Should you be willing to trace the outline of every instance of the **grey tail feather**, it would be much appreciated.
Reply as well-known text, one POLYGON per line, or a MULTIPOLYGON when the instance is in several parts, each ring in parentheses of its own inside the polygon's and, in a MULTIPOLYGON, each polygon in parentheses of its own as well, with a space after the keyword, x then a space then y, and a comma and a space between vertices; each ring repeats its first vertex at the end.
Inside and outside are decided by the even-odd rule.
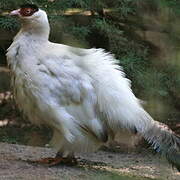
POLYGON ((150 121, 152 122, 152 126, 146 130, 143 134, 144 138, 152 145, 157 152, 159 152, 166 157, 168 161, 180 171, 180 136, 177 135, 172 131, 164 124, 160 123, 156 121, 150 121))

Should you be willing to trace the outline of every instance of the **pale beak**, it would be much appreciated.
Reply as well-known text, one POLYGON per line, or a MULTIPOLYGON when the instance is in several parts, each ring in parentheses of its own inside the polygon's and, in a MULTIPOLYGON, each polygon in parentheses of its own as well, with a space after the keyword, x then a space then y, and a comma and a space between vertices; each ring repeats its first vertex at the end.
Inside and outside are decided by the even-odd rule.
POLYGON ((14 10, 9 13, 10 16, 18 16, 20 11, 20 9, 16 9, 18 10, 14 10))

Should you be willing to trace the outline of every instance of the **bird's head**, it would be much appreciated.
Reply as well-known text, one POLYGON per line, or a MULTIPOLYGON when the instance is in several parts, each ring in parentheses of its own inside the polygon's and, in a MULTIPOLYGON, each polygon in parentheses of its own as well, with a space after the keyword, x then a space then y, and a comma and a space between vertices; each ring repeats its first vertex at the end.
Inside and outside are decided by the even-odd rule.
POLYGON ((12 16, 18 16, 23 19, 30 19, 36 16, 37 16, 37 14, 39 10, 38 6, 37 6, 34 4, 25 4, 21 5, 19 9, 11 11, 10 14, 12 16))
POLYGON ((11 11, 9 15, 12 16, 18 16, 19 18, 23 20, 28 20, 26 21, 30 20, 37 19, 41 17, 46 15, 46 14, 43 10, 39 9, 37 5, 33 4, 25 4, 21 5, 19 9, 11 11))
POLYGON ((26 31, 32 31, 38 33, 38 32, 42 34, 43 34, 43 32, 47 34, 48 36, 49 32, 49 24, 46 12, 40 9, 37 5, 33 4, 22 4, 19 9, 11 11, 9 14, 11 16, 15 16, 19 18, 22 24, 22 29, 26 31))

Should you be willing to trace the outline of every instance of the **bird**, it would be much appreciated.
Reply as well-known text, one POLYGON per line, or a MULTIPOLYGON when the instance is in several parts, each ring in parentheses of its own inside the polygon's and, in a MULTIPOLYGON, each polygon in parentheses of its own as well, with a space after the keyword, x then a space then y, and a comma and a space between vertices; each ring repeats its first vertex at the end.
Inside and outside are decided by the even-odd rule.
POLYGON ((166 125, 154 120, 149 113, 145 111, 140 100, 134 94, 131 88, 131 82, 126 76, 122 68, 118 63, 113 54, 107 52, 100 48, 93 48, 87 49, 74 47, 49 41, 50 26, 46 12, 34 4, 23 4, 17 9, 10 12, 10 16, 15 16, 20 19, 21 27, 7 51, 7 61, 11 71, 11 79, 15 101, 18 106, 32 123, 38 126, 45 125, 49 127, 53 130, 53 134, 49 144, 56 150, 57 154, 55 158, 44 161, 52 165, 57 163, 72 162, 76 163, 75 154, 79 152, 84 153, 88 153, 96 151, 110 139, 113 139, 116 134, 124 129, 136 134, 140 134, 155 150, 166 157, 168 161, 180 171, 180 137, 171 130, 166 125))

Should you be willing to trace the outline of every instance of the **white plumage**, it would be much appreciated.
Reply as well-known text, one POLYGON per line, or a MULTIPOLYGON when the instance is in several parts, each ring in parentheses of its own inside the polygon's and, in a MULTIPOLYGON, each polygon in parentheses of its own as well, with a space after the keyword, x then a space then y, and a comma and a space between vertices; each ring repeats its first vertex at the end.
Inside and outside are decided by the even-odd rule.
POLYGON ((123 70, 117 65, 113 56, 101 49, 81 49, 59 44, 53 43, 48 40, 49 34, 49 25, 46 13, 43 10, 35 9, 34 13, 28 16, 24 16, 22 9, 25 11, 26 5, 20 9, 12 12, 11 14, 20 16, 22 27, 9 48, 7 54, 7 59, 12 72, 12 80, 15 98, 18 105, 24 112, 32 123, 37 124, 45 124, 49 126, 53 129, 54 133, 51 143, 58 151, 67 155, 71 155, 75 152, 88 152, 96 150, 123 128, 127 129, 133 132, 137 132, 144 136, 157 149, 166 155, 169 161, 179 168, 180 164, 179 152, 180 142, 179 137, 175 135, 155 121, 143 109, 139 101, 132 92, 130 85, 130 81, 126 79, 123 70))

